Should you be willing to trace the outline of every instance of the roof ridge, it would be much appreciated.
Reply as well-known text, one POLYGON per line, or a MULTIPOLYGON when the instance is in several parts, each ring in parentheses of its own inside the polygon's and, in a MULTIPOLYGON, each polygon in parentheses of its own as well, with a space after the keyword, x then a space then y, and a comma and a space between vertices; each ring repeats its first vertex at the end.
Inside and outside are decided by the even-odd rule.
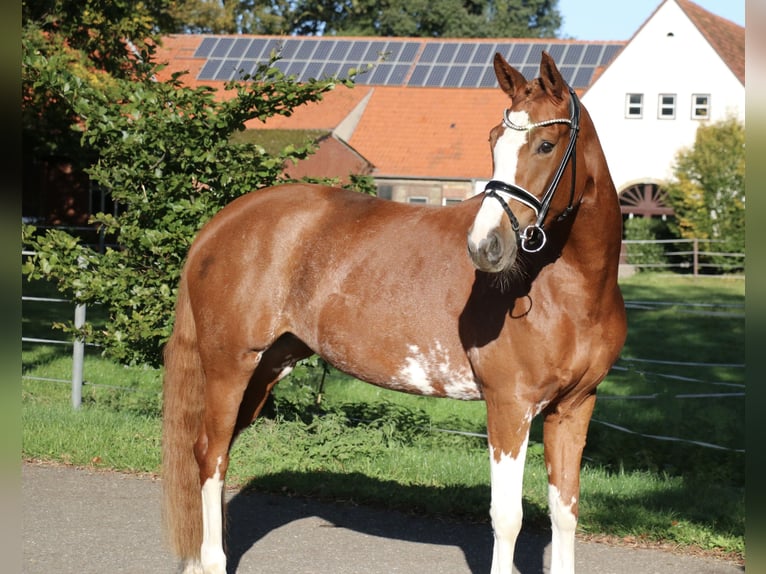
POLYGON ((677 4, 733 73, 744 86, 745 83, 745 28, 730 20, 709 11, 689 0, 675 0, 677 4))

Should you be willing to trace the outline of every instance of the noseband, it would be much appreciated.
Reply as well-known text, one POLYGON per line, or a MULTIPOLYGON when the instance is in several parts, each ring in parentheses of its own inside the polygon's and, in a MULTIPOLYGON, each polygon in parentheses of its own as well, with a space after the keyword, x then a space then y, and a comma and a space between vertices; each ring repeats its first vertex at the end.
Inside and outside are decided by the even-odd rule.
POLYGON ((520 235, 520 243, 523 250, 530 253, 540 251, 548 239, 542 226, 546 217, 555 192, 568 162, 572 161, 572 179, 569 203, 566 209, 557 217, 557 221, 564 220, 573 209, 576 174, 576 157, 575 148, 580 125, 580 103, 573 89, 569 86, 570 100, 570 118, 562 118, 547 120, 522 126, 510 121, 508 109, 504 113, 503 124, 508 128, 518 131, 529 131, 534 128, 559 123, 570 124, 570 138, 563 158, 549 186, 541 200, 522 187, 497 180, 488 181, 484 191, 485 195, 497 199, 508 216, 515 232, 519 232, 519 223, 508 203, 511 198, 531 208, 538 218, 535 223, 526 227, 520 235))

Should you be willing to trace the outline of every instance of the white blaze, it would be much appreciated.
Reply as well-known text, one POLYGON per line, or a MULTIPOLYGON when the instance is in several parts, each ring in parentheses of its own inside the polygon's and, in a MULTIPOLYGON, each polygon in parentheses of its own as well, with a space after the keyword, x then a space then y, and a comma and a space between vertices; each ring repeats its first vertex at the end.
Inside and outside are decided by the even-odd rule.
MULTIPOLYGON (((493 155, 494 170, 492 178, 510 184, 516 184, 516 174, 520 150, 527 141, 527 132, 506 128, 496 142, 492 151, 493 155)), ((472 244, 478 246, 482 239, 486 238, 492 230, 499 226, 504 215, 504 211, 499 201, 484 201, 476 217, 468 238, 472 244)), ((530 119, 526 112, 509 112, 509 120, 518 125, 527 125, 530 119)))

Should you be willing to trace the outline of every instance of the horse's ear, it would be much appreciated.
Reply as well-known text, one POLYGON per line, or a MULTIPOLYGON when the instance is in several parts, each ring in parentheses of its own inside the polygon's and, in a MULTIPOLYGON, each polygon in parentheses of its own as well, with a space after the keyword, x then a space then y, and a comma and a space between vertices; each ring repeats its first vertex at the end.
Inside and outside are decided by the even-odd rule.
POLYGON ((515 93, 527 84, 525 77, 521 73, 511 66, 507 62, 500 53, 496 53, 494 57, 493 64, 496 76, 501 89, 512 99, 515 93))
POLYGON ((540 77, 544 90, 552 96, 558 99, 563 99, 565 93, 567 93, 567 85, 561 74, 555 64, 551 56, 543 50, 540 65, 540 77))

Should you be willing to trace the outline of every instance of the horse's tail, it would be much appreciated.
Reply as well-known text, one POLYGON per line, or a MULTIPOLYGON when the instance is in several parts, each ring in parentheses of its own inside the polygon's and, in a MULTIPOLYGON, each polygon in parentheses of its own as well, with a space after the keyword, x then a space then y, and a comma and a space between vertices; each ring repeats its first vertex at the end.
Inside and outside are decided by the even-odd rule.
POLYGON ((204 392, 205 380, 197 345, 196 329, 191 307, 186 280, 182 277, 178 291, 174 329, 164 351, 162 451, 163 516, 168 542, 173 551, 183 559, 199 559, 202 536, 202 511, 199 469, 194 453, 194 445, 199 433, 204 406, 204 392))

